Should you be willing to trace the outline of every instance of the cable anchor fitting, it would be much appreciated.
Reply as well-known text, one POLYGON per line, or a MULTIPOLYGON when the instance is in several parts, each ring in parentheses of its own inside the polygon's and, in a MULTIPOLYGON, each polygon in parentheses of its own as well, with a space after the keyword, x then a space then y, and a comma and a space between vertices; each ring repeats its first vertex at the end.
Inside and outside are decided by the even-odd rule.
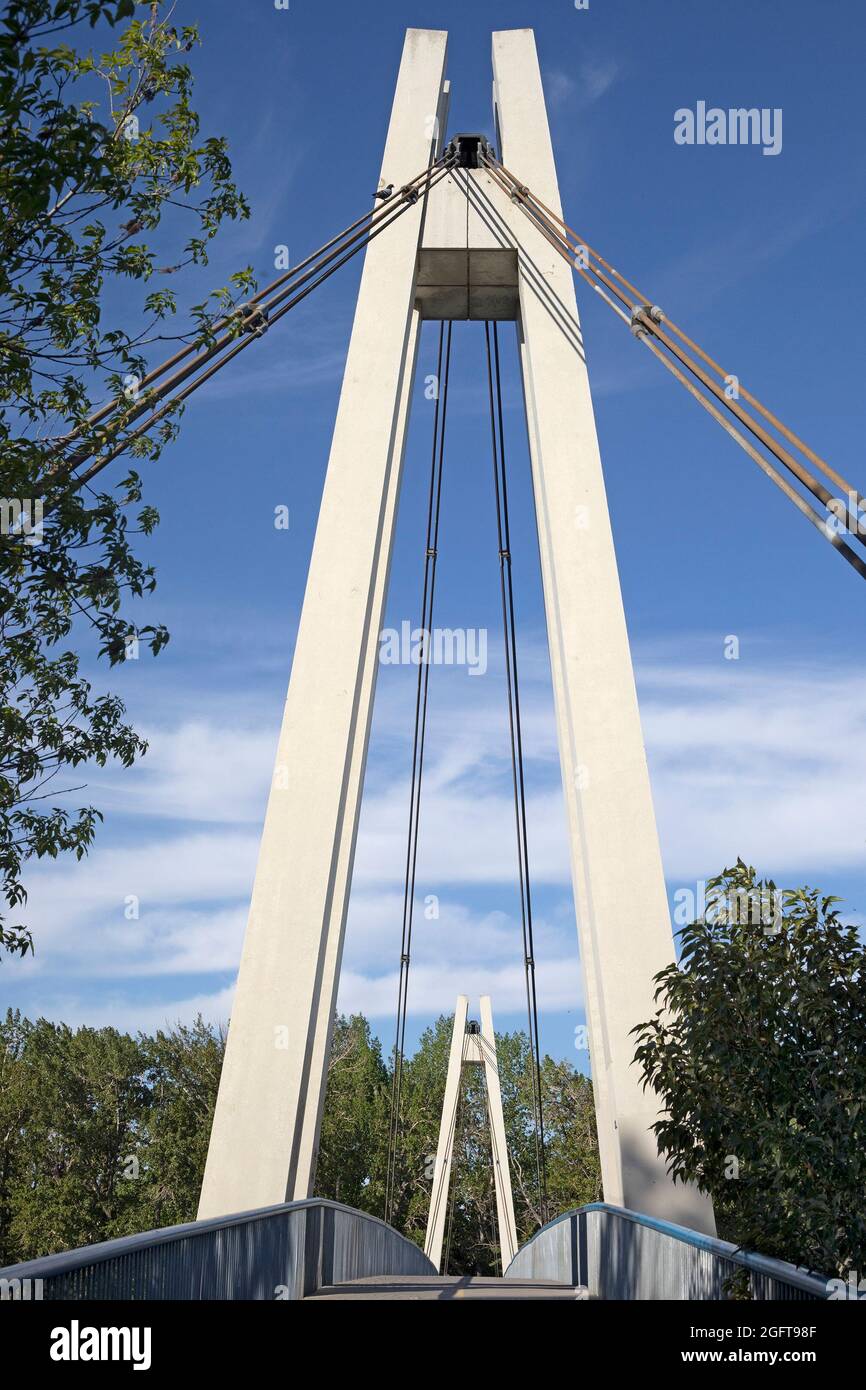
POLYGON ((471 133, 463 132, 455 135, 444 151, 444 157, 455 164, 457 168, 477 169, 483 167, 482 160, 486 158, 495 158, 495 153, 491 145, 483 134, 476 132, 471 133))
POLYGON ((260 338, 266 331, 269 325, 269 319, 268 310, 262 305, 255 303, 247 302, 241 304, 237 307, 236 314, 241 320, 241 331, 260 338))
POLYGON ((647 331, 646 324, 641 320, 642 315, 659 325, 664 322, 665 316, 659 306, 647 303, 634 306, 631 317, 631 331, 638 337, 643 333, 647 331))

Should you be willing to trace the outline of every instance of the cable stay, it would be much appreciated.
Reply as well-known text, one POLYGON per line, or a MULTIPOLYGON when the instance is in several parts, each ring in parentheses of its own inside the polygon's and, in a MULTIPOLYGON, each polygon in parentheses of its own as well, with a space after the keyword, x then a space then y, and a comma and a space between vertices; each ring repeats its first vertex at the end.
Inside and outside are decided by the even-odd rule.
POLYGON ((207 342, 187 344, 149 372, 139 385, 147 389, 134 403, 115 400, 107 403, 59 441, 48 470, 48 487, 61 493, 83 487, 136 441, 173 412, 197 390, 369 244, 445 177, 454 163, 454 155, 442 156, 398 191, 393 193, 308 257, 284 273, 228 315, 209 325, 207 342), (146 416, 142 423, 126 434, 128 427, 146 416), (95 439, 86 437, 92 429, 99 430, 95 439))
POLYGON ((480 163, 551 245, 627 325, 632 332, 744 450, 781 491, 865 580, 866 562, 844 539, 843 531, 866 548, 866 528, 860 515, 866 508, 863 496, 841 475, 743 386, 730 389, 735 379, 647 297, 587 243, 486 148, 480 155, 480 163), (731 416, 826 509, 827 515, 815 508, 733 422, 731 416), (767 425, 776 431, 837 488, 836 494, 780 441, 768 432, 767 425), (760 421, 740 404, 739 397, 748 402, 765 423, 760 421), (714 380, 691 352, 720 380, 714 380))
POLYGON ((533 1099, 537 1188, 542 1224, 547 1221, 547 1186, 540 1050, 526 808, 526 800, 511 549, 499 347, 497 324, 485 322, 485 336, 500 574, 500 582, 508 703, 511 761, 518 857, 518 869, 533 1099))
POLYGON ((419 662, 416 692, 401 944, 391 1101, 390 1108, 384 1215, 386 1222, 391 1223, 394 1207, 401 1118, 403 1069, 419 831, 421 790, 425 747, 434 604, 451 355, 452 322, 440 324, 431 465, 425 544, 421 624, 423 646, 419 662))

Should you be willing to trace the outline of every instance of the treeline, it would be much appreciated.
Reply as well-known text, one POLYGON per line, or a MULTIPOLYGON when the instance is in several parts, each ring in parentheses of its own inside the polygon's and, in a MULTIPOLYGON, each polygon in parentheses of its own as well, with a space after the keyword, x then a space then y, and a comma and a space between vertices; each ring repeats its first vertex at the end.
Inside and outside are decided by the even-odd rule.
POLYGON ((10 1010, 0 1025, 0 1264, 4 1265, 93 1242, 194 1219, 224 1047, 223 1037, 203 1023, 135 1037, 108 1028, 72 1028, 41 1019, 35 1023, 10 1010))
MULTIPOLYGON (((223 1034, 202 1022, 133 1037, 110 1028, 72 1028, 42 1020, 33 1023, 11 1009, 0 1023, 0 1265, 195 1218, 225 1040, 223 1034)), ((382 1215, 392 1072, 365 1018, 356 1016, 336 1021, 321 1139, 317 1193, 382 1215)), ((402 1141, 398 1166, 395 1226, 423 1244, 452 1022, 442 1017, 425 1035, 404 1068, 402 1141)), ((498 1258, 491 1161, 482 1083, 466 1068, 455 1154, 449 1268, 455 1272, 494 1272, 498 1258)), ((567 1063, 545 1058, 542 1067, 547 1145, 548 1204, 551 1214, 599 1198, 600 1184, 591 1084, 567 1063)), ((542 1221, 536 1174, 528 1043, 525 1033, 498 1035, 501 1080, 519 1239, 524 1240, 542 1221)))

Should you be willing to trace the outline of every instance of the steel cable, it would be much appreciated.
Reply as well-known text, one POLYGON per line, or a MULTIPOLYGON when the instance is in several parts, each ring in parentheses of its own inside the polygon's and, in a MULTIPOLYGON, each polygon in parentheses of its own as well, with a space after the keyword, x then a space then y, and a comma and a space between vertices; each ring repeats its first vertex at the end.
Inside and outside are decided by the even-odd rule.
POLYGON ((452 324, 443 322, 440 327, 430 480, 427 516, 421 623, 423 650, 420 656, 416 689, 410 798, 403 908, 400 964, 386 1179, 385 1219, 390 1222, 393 1211, 401 1118, 403 1067, 419 832, 421 791, 426 733, 430 665, 432 657, 434 599, 437 561, 451 356, 452 324))
POLYGON ((547 1220, 547 1187, 540 1049, 526 807, 526 797, 515 616, 500 363, 497 325, 486 322, 485 327, 488 384, 500 568, 500 584, 505 654, 513 789, 517 838, 520 897, 535 1132, 536 1172, 542 1224, 547 1220))
MULTIPOLYGON (((232 360, 261 334, 241 329, 240 336, 235 332, 227 334, 197 353, 195 359, 176 371, 155 391, 129 411, 117 407, 118 420, 110 423, 109 428, 122 429, 143 415, 152 412, 148 419, 81 473, 71 473, 102 447, 100 443, 82 448, 71 458, 63 460, 52 472, 70 474, 68 485, 74 489, 82 486, 163 419, 227 362, 232 360), (206 370, 189 385, 164 401, 165 396, 215 359, 215 366, 206 370)), ((250 302, 267 328, 274 324, 398 219, 447 174, 453 161, 437 160, 423 175, 406 187, 414 191, 416 198, 402 197, 372 212, 369 227, 348 237, 341 233, 340 244, 328 251, 334 242, 325 244, 327 252, 303 275, 297 278, 297 272, 309 263, 311 257, 273 283, 280 290, 262 303, 260 295, 250 302)), ((195 349, 190 345, 149 374, 145 381, 155 379, 195 349)))
MULTIPOLYGON (((838 519, 841 509, 847 514, 847 531, 866 546, 866 536, 856 512, 862 500, 854 489, 746 392, 742 392, 764 415, 780 428, 847 493, 847 498, 837 499, 801 464, 751 416, 721 390, 694 361, 675 344, 660 326, 662 321, 673 328, 669 321, 653 315, 651 304, 634 306, 622 289, 603 272, 574 253, 590 253, 609 268, 626 288, 639 295, 638 290, 584 243, 574 246, 545 219, 549 210, 509 173, 512 185, 505 182, 506 167, 485 158, 485 166, 506 194, 518 203, 537 229, 581 276, 628 324, 645 345, 654 347, 649 336, 657 338, 670 352, 700 382, 838 519), (625 314, 591 276, 601 281, 629 312, 625 314), (538 205, 532 208, 527 205, 530 199, 538 205)), ((866 566, 836 530, 830 520, 808 504, 784 479, 779 473, 699 391, 692 390, 687 378, 656 348, 654 354, 671 369, 673 374, 724 428, 858 573, 866 578, 866 566)), ((720 372, 721 368, 699 349, 701 356, 720 372)), ((561 219, 557 219, 570 236, 575 235, 561 219)), ((691 342, 681 330, 676 330, 684 341, 691 342)))

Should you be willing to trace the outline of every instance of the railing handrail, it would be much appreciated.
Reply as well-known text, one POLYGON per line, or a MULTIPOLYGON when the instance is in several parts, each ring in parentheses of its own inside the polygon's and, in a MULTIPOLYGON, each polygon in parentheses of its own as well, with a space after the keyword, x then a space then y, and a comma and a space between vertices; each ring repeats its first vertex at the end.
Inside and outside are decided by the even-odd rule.
POLYGON ((50 1278, 144 1249, 167 1244, 190 1237, 196 1238, 217 1230, 268 1219, 293 1210, 316 1207, 342 1211, 383 1227, 393 1235, 418 1249, 414 1243, 376 1216, 328 1199, 313 1197, 268 1207, 161 1228, 41 1257, 0 1269, 0 1278, 50 1278))
POLYGON ((788 1262, 744 1250, 730 1242, 721 1240, 665 1220, 599 1201, 574 1209, 550 1221, 525 1242, 513 1260, 518 1259, 523 1251, 558 1224, 578 1215, 595 1211, 611 1214, 713 1254, 761 1274, 779 1279, 821 1298, 827 1298, 828 1280, 788 1262))

